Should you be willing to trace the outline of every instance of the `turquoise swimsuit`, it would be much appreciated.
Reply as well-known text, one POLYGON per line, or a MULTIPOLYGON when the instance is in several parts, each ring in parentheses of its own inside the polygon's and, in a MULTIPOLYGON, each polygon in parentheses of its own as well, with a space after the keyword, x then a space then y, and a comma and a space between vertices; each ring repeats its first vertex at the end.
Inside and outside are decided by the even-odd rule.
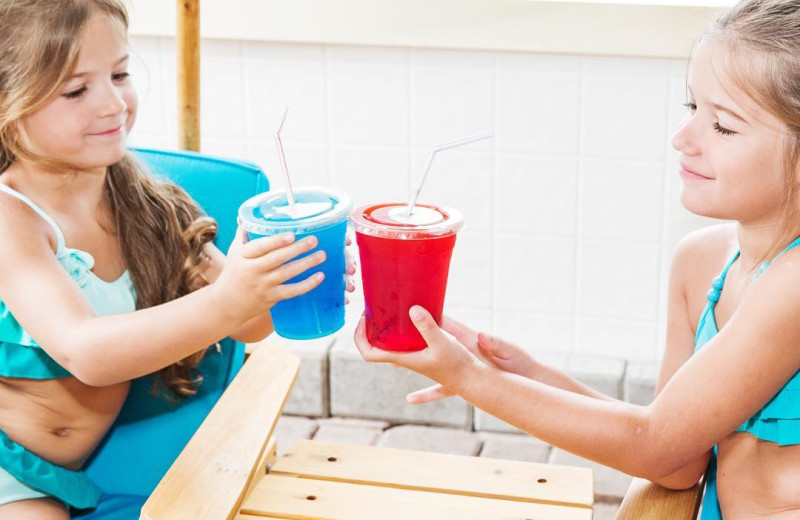
MULTIPOLYGON (((0 505, 18 500, 52 496, 75 508, 87 508, 96 506, 102 492, 82 471, 72 471, 45 460, 11 440, 4 432, 0 431, 0 505)), ((136 293, 128 271, 114 282, 104 282, 93 273, 94 259, 89 253, 66 247, 63 234, 53 219, 28 198, 1 183, 0 191, 15 197, 27 204, 52 226, 57 238, 57 259, 86 296, 97 315, 106 315, 133 312, 136 307, 136 293)), ((20 325, 4 303, 0 299, 0 376, 11 378, 48 379, 70 377, 69 372, 55 362, 20 325)))
MULTIPOLYGON (((747 432, 762 440, 775 443, 782 446, 800 444, 800 370, 783 387, 768 403, 735 431, 747 432)), ((695 353, 718 333, 714 312, 715 304, 719 299, 728 271, 739 255, 738 251, 727 263, 718 277, 713 279, 711 288, 707 294, 708 301, 699 320, 695 343, 695 353)), ((706 475, 706 487, 700 520, 722 520, 718 499, 716 484, 716 470, 718 450, 716 445, 706 475)), ((761 265, 759 271, 751 280, 755 280, 769 265, 786 252, 800 244, 800 237, 787 247, 772 260, 761 265)))

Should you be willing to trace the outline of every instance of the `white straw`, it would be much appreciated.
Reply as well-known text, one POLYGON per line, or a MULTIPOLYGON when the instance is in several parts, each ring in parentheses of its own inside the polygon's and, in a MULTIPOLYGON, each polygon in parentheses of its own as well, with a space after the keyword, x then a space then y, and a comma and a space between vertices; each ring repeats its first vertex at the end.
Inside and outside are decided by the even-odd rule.
POLYGON ((415 192, 408 205, 407 214, 412 215, 420 193, 427 177, 432 163, 436 154, 440 151, 472 143, 481 140, 489 138, 493 136, 493 132, 489 131, 467 137, 454 141, 442 144, 434 147, 428 159, 426 167, 415 192))
POLYGON ((288 112, 288 105, 284 110, 280 125, 279 126, 274 135, 275 141, 276 143, 280 161, 284 175, 284 180, 289 204, 292 208, 295 204, 295 200, 292 187, 284 151, 280 134, 288 112))

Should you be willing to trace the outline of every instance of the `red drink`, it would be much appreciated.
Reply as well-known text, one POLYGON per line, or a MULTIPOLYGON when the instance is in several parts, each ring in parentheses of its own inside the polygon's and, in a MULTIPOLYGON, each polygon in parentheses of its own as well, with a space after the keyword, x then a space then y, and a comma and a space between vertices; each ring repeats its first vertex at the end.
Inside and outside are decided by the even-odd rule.
POLYGON ((354 211, 352 220, 359 249, 365 301, 367 334, 370 344, 384 350, 401 351, 417 351, 426 348, 426 343, 409 318, 408 311, 413 305, 420 305, 429 311, 440 325, 452 252, 456 239, 456 233, 464 223, 459 213, 449 208, 418 204, 411 216, 407 216, 405 203, 366 205, 354 211))

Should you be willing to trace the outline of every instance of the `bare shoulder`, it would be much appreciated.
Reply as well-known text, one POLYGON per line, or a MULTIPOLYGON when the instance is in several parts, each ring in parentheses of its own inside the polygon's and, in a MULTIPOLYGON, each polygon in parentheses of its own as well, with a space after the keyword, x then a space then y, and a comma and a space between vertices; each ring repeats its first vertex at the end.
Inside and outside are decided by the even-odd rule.
POLYGON ((726 223, 705 227, 688 234, 676 246, 672 261, 672 275, 680 278, 689 283, 697 278, 709 281, 721 271, 725 264, 737 250, 738 242, 735 225, 726 223))
POLYGON ((54 232, 50 225, 27 204, 10 194, 0 191, 0 243, 5 244, 0 250, 0 266, 9 261, 18 262, 22 256, 39 253, 53 254, 57 248, 57 240, 54 232))

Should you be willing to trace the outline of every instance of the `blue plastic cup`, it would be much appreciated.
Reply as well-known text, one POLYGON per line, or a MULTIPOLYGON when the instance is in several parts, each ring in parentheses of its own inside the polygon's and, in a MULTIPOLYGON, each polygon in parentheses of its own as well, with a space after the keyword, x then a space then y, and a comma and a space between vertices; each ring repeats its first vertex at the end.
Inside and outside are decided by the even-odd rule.
POLYGON ((344 325, 345 317, 346 264, 345 253, 346 232, 352 204, 349 197, 341 191, 320 187, 294 188, 295 204, 290 206, 285 191, 272 191, 255 196, 243 203, 239 210, 239 223, 251 239, 291 232, 295 233, 297 241, 309 235, 317 236, 319 243, 317 248, 297 257, 292 261, 323 249, 327 256, 324 263, 289 280, 285 283, 298 282, 319 271, 324 272, 324 280, 319 286, 305 294, 278 303, 270 310, 276 334, 289 339, 314 339, 334 333, 344 325))

